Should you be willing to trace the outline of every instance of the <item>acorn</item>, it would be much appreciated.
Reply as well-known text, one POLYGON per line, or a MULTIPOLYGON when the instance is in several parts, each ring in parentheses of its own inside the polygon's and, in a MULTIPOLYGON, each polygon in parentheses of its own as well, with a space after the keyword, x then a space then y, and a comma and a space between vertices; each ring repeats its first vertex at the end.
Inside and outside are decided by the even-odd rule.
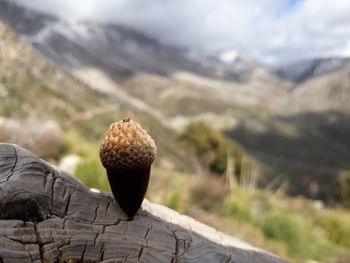
POLYGON ((111 124, 106 136, 100 147, 100 159, 107 172, 108 179, 114 196, 121 208, 131 220, 139 209, 146 193, 148 187, 151 169, 151 165, 155 158, 157 150, 154 140, 151 137, 139 124, 128 118, 121 121, 111 124))

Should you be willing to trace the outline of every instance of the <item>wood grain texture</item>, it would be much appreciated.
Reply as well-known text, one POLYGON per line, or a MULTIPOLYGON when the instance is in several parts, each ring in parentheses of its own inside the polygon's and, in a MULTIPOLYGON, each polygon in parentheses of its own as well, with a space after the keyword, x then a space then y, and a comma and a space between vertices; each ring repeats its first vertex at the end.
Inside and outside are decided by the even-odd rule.
POLYGON ((0 144, 0 263, 15 262, 143 262, 151 263, 162 262, 184 262, 193 263, 214 262, 257 263, 282 263, 286 261, 217 231, 190 218, 160 205, 153 204, 145 200, 142 207, 133 220, 128 220, 110 193, 94 193, 70 176, 58 170, 46 162, 38 158, 31 153, 18 146, 9 144, 0 144))

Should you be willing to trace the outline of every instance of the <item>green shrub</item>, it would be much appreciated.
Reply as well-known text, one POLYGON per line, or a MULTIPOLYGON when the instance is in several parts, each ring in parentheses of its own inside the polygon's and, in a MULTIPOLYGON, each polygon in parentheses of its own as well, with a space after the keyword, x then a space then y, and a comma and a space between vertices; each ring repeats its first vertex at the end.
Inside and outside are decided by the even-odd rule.
POLYGON ((92 188, 96 188, 103 191, 111 191, 108 181, 107 175, 105 169, 100 162, 98 149, 99 149, 98 143, 90 143, 82 140, 82 138, 77 132, 71 132, 66 135, 66 144, 71 145, 71 152, 78 155, 81 159, 76 168, 74 173, 75 177, 82 181, 87 187, 92 188))
POLYGON ((225 201, 223 204, 223 208, 224 214, 243 220, 247 222, 251 222, 253 221, 253 217, 251 209, 252 205, 252 195, 247 191, 240 189, 238 189, 233 192, 229 198, 225 199, 225 201))
POLYGON ((345 170, 341 170, 337 176, 336 180, 335 195, 340 202, 346 207, 350 208, 350 171, 345 170))
POLYGON ((221 143, 217 148, 215 151, 213 159, 209 166, 210 170, 218 173, 222 173, 226 171, 228 154, 228 145, 224 145, 224 143, 221 143))
POLYGON ((75 172, 75 176, 84 183, 87 187, 92 188, 96 188, 103 191, 110 191, 110 189, 106 172, 101 163, 96 153, 96 156, 92 155, 88 157, 82 158, 77 167, 75 172))
POLYGON ((276 196, 266 191, 256 190, 252 191, 248 188, 242 187, 237 187, 232 191, 230 196, 226 198, 222 205, 218 211, 222 217, 229 217, 249 224, 259 229, 265 238, 274 242, 281 243, 286 249, 288 257, 301 262, 308 260, 323 260, 331 258, 338 255, 343 252, 345 247, 350 247, 348 242, 350 238, 349 222, 350 222, 348 214, 344 212, 335 212, 331 210, 320 211, 316 210, 310 213, 310 208, 305 209, 309 203, 304 199, 300 199, 296 200, 287 198, 282 195, 276 196))
POLYGON ((230 155, 235 161, 235 171, 236 175, 240 175, 241 168, 242 150, 233 142, 225 138, 219 131, 215 129, 209 124, 205 122, 201 121, 199 122, 194 122, 189 124, 179 136, 179 140, 185 143, 191 147, 194 151, 196 155, 204 166, 209 169, 213 172, 217 174, 222 174, 225 172, 227 165, 227 159, 230 155))
POLYGON ((168 194, 171 195, 165 200, 164 204, 168 207, 174 210, 178 211, 181 205, 181 194, 179 192, 175 191, 168 194))
POLYGON ((330 241, 336 244, 346 247, 350 247, 350 217, 344 213, 340 211, 328 211, 323 213, 317 218, 316 223, 324 230, 327 237, 330 241))
POLYGON ((214 149, 217 149, 222 142, 223 139, 220 133, 213 128, 212 126, 205 122, 194 122, 189 124, 182 133, 179 138, 193 146, 197 155, 201 155, 205 152, 210 151, 214 149))
POLYGON ((328 241, 321 230, 314 227, 309 222, 304 220, 300 217, 292 214, 282 213, 280 210, 279 213, 268 214, 257 220, 257 223, 261 228, 266 237, 273 239, 279 240, 287 244, 288 252, 289 256, 300 260, 311 259, 319 260, 333 256, 337 254, 341 248, 328 241))

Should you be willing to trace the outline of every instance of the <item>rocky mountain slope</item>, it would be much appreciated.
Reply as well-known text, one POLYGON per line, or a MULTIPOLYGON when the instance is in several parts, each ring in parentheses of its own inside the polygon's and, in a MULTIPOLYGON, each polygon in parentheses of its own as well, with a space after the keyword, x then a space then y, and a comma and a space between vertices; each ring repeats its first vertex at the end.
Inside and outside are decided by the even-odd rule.
POLYGON ((316 76, 307 80, 295 87, 291 96, 292 102, 294 106, 293 109, 299 112, 304 111, 321 112, 331 110, 348 113, 350 112, 350 64, 344 64, 344 66, 327 74, 316 76))
MULTIPOLYGON (((79 134, 82 141, 94 142, 103 138, 106 127, 111 123, 126 116, 131 115, 145 126, 148 130, 152 129, 152 134, 159 143, 159 151, 162 157, 158 159, 159 164, 165 159, 175 166, 191 168, 190 161, 186 162, 186 151, 178 148, 176 144, 176 137, 173 131, 168 129, 147 113, 131 107, 116 97, 111 97, 88 86, 64 70, 49 62, 30 45, 22 40, 6 25, 0 21, 0 127, 2 121, 7 119, 22 120, 28 118, 34 118, 37 123, 53 120, 57 121, 66 132, 74 132, 79 134)), ((41 129, 40 125, 36 129, 41 129)))
POLYGON ((350 60, 347 58, 320 58, 318 59, 312 59, 291 64, 282 66, 275 70, 275 74, 281 77, 292 81, 296 83, 300 83, 314 77, 321 76, 338 70, 344 67, 349 65, 350 60))
POLYGON ((27 114, 33 110, 36 112, 56 113, 62 117, 71 115, 78 111, 87 109, 88 107, 101 105, 107 101, 97 92, 90 89, 85 85, 76 79, 55 66, 49 63, 36 51, 29 45, 22 42, 14 32, 7 26, 0 22, 0 59, 1 63, 0 78, 0 89, 2 98, 1 109, 1 115, 11 116, 27 114))

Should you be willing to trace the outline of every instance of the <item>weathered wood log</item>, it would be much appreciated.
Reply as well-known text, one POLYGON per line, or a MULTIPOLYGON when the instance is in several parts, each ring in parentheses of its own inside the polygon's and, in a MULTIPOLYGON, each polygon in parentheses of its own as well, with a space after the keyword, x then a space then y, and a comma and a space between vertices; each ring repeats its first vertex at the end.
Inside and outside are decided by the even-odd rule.
POLYGON ((93 193, 89 189, 69 175, 58 170, 19 146, 8 144, 0 144, 0 262, 139 262, 190 262, 281 263, 285 261, 269 253, 251 246, 219 232, 192 219, 160 205, 153 204, 145 200, 140 210, 132 220, 128 220, 110 193, 93 193))

